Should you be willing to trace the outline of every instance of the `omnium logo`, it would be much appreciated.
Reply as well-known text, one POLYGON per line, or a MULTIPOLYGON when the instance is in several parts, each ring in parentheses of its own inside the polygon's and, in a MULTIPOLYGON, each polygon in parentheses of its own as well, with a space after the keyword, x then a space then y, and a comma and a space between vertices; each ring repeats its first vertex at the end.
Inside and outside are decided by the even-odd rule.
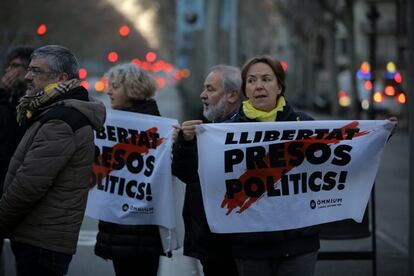
POLYGON ((126 204, 126 203, 121 206, 123 207, 121 207, 124 212, 134 213, 145 214, 153 214, 154 212, 154 207, 140 207, 132 205, 126 204))
POLYGON ((317 208, 317 209, 333 207, 340 206, 342 205, 343 198, 326 198, 328 199, 323 199, 311 200, 310 203, 310 208, 313 209, 317 208))

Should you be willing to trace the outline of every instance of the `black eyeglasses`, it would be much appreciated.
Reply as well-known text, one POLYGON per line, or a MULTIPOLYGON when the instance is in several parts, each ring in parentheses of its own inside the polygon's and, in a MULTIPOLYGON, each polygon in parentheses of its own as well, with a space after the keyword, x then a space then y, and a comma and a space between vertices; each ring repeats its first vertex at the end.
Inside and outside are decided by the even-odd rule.
POLYGON ((38 67, 33 67, 29 66, 28 68, 27 66, 27 72, 32 74, 32 75, 49 74, 53 74, 58 72, 52 71, 44 71, 42 70, 38 67))

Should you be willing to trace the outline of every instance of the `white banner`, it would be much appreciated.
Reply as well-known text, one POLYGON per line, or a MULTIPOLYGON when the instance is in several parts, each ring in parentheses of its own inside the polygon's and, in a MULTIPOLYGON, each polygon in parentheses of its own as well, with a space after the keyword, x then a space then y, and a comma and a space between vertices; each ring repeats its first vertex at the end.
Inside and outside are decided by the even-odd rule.
POLYGON ((205 210, 211 232, 224 233, 274 231, 298 228, 350 218, 361 222, 377 172, 382 151, 394 124, 389 121, 302 121, 304 122, 237 123, 203 124, 197 127, 199 173, 205 210))
POLYGON ((173 125, 178 123, 175 119, 171 119, 123 111, 112 110, 108 112, 103 131, 95 133, 96 154, 91 181, 94 186, 89 193, 86 215, 90 217, 114 223, 135 225, 142 224, 160 225, 171 229, 175 227, 171 166, 171 153, 173 125))

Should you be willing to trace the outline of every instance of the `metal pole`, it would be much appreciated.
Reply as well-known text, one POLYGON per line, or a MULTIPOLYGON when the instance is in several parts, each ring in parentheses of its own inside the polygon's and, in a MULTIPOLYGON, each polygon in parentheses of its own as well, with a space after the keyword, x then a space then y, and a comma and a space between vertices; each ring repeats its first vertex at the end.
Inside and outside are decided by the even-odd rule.
POLYGON ((409 168, 410 166, 409 173, 409 230, 409 275, 414 275, 414 185, 414 146, 413 142, 414 134, 414 66, 414 54, 413 50, 414 44, 414 29, 411 27, 414 22, 412 18, 414 15, 414 5, 412 1, 407 0, 407 21, 408 43, 408 63, 407 78, 409 87, 408 100, 408 104, 407 108, 409 115, 409 139, 410 143, 409 148, 409 168))
POLYGON ((376 27, 377 19, 379 18, 379 14, 376 7, 374 3, 371 3, 369 7, 369 12, 366 14, 370 22, 369 46, 369 56, 371 71, 371 79, 372 85, 371 94, 369 100, 369 112, 368 116, 370 120, 375 119, 374 102, 373 98, 375 91, 375 84, 376 62, 376 45, 377 41, 376 36, 376 27))
POLYGON ((375 194, 375 182, 374 184, 371 196, 371 213, 372 233, 372 275, 375 276, 377 275, 377 253, 376 234, 376 213, 375 194))
MULTIPOLYGON (((376 61, 377 25, 377 21, 380 16, 376 7, 374 3, 370 3, 369 10, 367 16, 370 22, 369 47, 369 56, 371 71, 371 78, 372 86, 369 101, 368 119, 373 120, 375 119, 374 101, 373 98, 375 91, 375 87, 376 61)), ((377 276, 376 261, 377 256, 376 233, 376 215, 375 192, 375 183, 372 190, 371 199, 371 208, 372 236, 372 271, 372 275, 377 276)))

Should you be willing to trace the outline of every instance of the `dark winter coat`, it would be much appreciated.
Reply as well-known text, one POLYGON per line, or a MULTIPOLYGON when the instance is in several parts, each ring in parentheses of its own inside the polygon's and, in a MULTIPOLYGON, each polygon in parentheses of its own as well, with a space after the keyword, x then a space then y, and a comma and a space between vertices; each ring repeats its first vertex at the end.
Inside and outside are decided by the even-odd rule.
MULTIPOLYGON (((189 141, 184 140, 181 132, 173 148, 173 160, 172 164, 173 174, 186 184, 185 196, 183 210, 183 216, 185 229, 184 244, 184 255, 190 256, 202 260, 208 258, 210 262, 214 258, 220 259, 225 258, 232 258, 231 251, 230 242, 227 235, 212 233, 208 225, 203 204, 200 182, 198 172, 198 167, 197 144, 196 139, 189 141)), ((228 120, 237 114, 233 113, 223 120, 228 120)))
POLYGON ((9 162, 21 138, 21 132, 18 126, 16 118, 16 109, 14 105, 10 102, 8 93, 9 92, 3 89, 0 89, 0 198, 2 193, 3 182, 8 168, 9 162))
MULTIPOLYGON (((236 258, 247 259, 274 258, 285 256, 285 257, 316 251, 320 248, 319 237, 319 231, 317 226, 296 229, 284 231, 242 233, 230 234, 230 238, 232 243, 232 250, 233 254, 236 258)), ((282 112, 277 113, 276 121, 299 121, 312 120, 314 119, 305 113, 297 112, 287 103, 282 112)), ((237 115, 227 122, 257 122, 246 117, 241 106, 237 115)))
MULTIPOLYGON (((157 256, 164 255, 163 249, 158 226, 156 225, 124 225, 103 221, 99 221, 99 230, 95 247, 95 254, 105 259, 135 259, 141 256, 157 256)), ((160 115, 156 101, 152 100, 141 101, 135 102, 134 106, 129 108, 123 110, 127 111, 152 115, 160 116, 160 115)))
POLYGON ((85 210, 95 149, 93 128, 99 130, 102 126, 105 119, 105 109, 102 103, 89 99, 87 91, 82 87, 76 87, 40 107, 27 122, 28 127, 11 160, 4 184, 3 195, 0 201, 0 236, 7 236, 11 240, 58 252, 69 254, 75 254, 79 233, 85 210))

